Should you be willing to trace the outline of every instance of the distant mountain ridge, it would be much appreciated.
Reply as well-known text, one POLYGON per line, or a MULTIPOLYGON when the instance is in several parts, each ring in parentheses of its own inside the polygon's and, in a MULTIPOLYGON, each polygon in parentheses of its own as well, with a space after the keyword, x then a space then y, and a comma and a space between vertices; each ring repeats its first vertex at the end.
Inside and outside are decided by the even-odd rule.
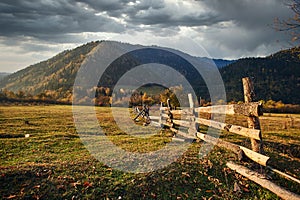
MULTIPOLYGON (((9 90, 15 92, 20 90, 30 94, 35 95, 41 93, 45 91, 55 91, 57 95, 57 98, 69 98, 72 91, 73 86, 77 71, 88 54, 98 45, 103 41, 97 41, 95 42, 91 42, 76 48, 72 50, 68 50, 60 53, 52 58, 30 66, 8 76, 3 78, 0 82, 0 88, 9 90)), ((226 60, 216 59, 216 66, 221 68, 228 64, 235 62, 226 60)), ((198 59, 210 61, 212 59, 198 57, 198 59)), ((125 44, 123 45, 136 46, 142 47, 144 46, 138 45, 125 44)), ((117 42, 113 42, 105 41, 103 42, 110 43, 119 43, 117 42)), ((172 49, 174 52, 178 51, 172 49)), ((105 80, 108 82, 110 80, 105 80)))
POLYGON ((300 47, 294 47, 294 48, 283 50, 269 56, 262 58, 244 58, 221 69, 219 69, 226 87, 227 99, 236 101, 243 100, 242 86, 241 81, 241 77, 250 77, 253 79, 256 95, 256 99, 282 101, 285 103, 289 103, 300 104, 300 47))
POLYGON ((34 95, 48 91, 55 91, 59 99, 70 98, 75 77, 78 70, 89 52, 99 44, 98 40, 97 42, 93 42, 83 45, 72 50, 68 50, 64 51, 53 57, 45 61, 32 65, 28 67, 3 78, 0 82, 0 88, 10 90, 16 92, 20 90, 30 94, 34 95))
MULTIPOLYGON (((257 99, 265 99, 281 100, 287 103, 300 103, 299 92, 300 78, 300 47, 294 48, 282 51, 264 58, 246 58, 235 61, 231 61, 219 59, 212 59, 220 70, 222 76, 226 87, 227 96, 227 100, 233 100, 238 101, 243 99, 242 93, 241 78, 248 76, 253 77, 257 96, 257 99)), ((72 97, 72 89, 77 72, 82 63, 90 52, 103 41, 97 41, 85 44, 72 50, 67 50, 47 60, 28 67, 3 78, 0 82, 0 88, 10 90, 16 92, 21 91, 35 95, 43 93, 53 93, 53 98, 65 101, 71 101, 72 97)), ((199 89, 197 92, 204 98, 209 98, 207 91, 199 89)), ((116 77, 107 76, 104 82, 108 83, 116 77)), ((194 81, 200 86, 203 82, 194 81)), ((205 60, 206 58, 197 58, 205 60)))
POLYGON ((11 73, 4 72, 0 72, 0 80, 7 76, 11 74, 11 73))

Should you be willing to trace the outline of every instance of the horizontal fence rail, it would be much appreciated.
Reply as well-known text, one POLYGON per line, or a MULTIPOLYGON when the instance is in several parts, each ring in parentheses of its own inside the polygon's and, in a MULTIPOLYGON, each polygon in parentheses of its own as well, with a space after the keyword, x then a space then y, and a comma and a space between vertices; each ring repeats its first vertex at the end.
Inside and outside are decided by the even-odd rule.
MULTIPOLYGON (((260 128, 259 117, 263 115, 261 102, 252 102, 253 96, 253 86, 251 82, 247 77, 243 81, 245 103, 228 105, 216 105, 205 107, 194 108, 194 103, 191 94, 188 95, 190 106, 189 108, 185 108, 178 110, 172 110, 170 100, 167 103, 167 107, 160 106, 160 115, 156 117, 150 117, 151 119, 159 121, 153 123, 156 125, 169 128, 174 134, 174 136, 179 136, 183 138, 174 137, 173 140, 178 141, 182 141, 199 139, 201 140, 229 150, 237 154, 238 160, 242 160, 245 157, 262 166, 263 166, 276 173, 299 184, 300 180, 272 167, 276 163, 269 157, 262 154, 263 150, 262 135, 260 128), (246 137, 251 140, 252 150, 243 146, 228 142, 223 139, 217 138, 199 131, 199 125, 210 127, 223 131, 227 131, 231 133, 246 137), (242 115, 247 117, 248 127, 220 122, 200 117, 202 113, 209 114, 207 118, 212 118, 211 116, 215 114, 228 115, 242 115)), ((252 171, 249 169, 232 163, 228 163, 228 166, 237 172, 247 177, 261 185, 267 183, 269 184, 269 181, 264 182, 259 178, 245 174, 246 170, 252 171)), ((272 183, 270 187, 266 186, 265 188, 269 189, 279 196, 285 198, 289 195, 294 198, 299 198, 299 196, 292 193, 281 188, 280 192, 275 189, 280 187, 272 183)))
POLYGON ((250 103, 237 104, 227 105, 220 105, 204 107, 195 108, 195 112, 205 113, 218 114, 235 115, 237 114, 247 116, 255 116, 257 117, 263 115, 261 103, 257 102, 252 102, 250 103))
POLYGON ((202 118, 196 118, 196 122, 200 124, 218 129, 223 130, 240 135, 247 137, 252 138, 259 140, 261 139, 261 132, 260 130, 247 128, 241 126, 228 124, 215 121, 211 120, 207 120, 202 118))

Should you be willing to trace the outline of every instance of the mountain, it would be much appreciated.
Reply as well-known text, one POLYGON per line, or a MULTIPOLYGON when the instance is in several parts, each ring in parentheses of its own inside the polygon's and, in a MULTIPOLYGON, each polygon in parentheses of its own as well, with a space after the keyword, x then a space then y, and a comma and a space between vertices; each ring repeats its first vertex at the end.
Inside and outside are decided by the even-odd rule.
POLYGON ((220 69, 236 62, 238 60, 231 60, 217 59, 213 58, 201 57, 196 57, 200 60, 203 61, 207 61, 209 64, 212 60, 216 66, 220 69))
POLYGON ((217 59, 213 59, 214 62, 218 68, 222 68, 227 66, 236 62, 236 60, 231 60, 217 59))
MULTIPOLYGON (((0 82, 0 88, 9 90, 14 92, 23 91, 31 95, 37 95, 45 92, 52 95, 55 93, 55 99, 63 99, 67 98, 70 99, 70 95, 72 92, 74 82, 77 72, 87 55, 97 46, 101 43, 105 46, 106 50, 110 51, 114 45, 123 45, 124 48, 133 48, 142 47, 144 46, 107 41, 95 41, 76 48, 72 50, 65 51, 47 60, 30 66, 4 78, 0 82)), ((120 74, 120 69, 119 65, 122 65, 122 69, 126 71, 136 62, 130 58, 127 58, 126 62, 120 60, 110 73, 105 73, 101 86, 111 87, 112 80, 118 80, 118 74, 120 74)), ((216 62, 217 67, 222 67, 234 61, 230 61, 217 59, 216 62)), ((182 60, 175 63, 178 69, 181 68, 182 72, 186 74, 185 65, 182 60)), ((162 63, 167 63, 174 62, 172 56, 165 55, 161 60, 162 63)), ((205 58, 195 58, 207 63, 211 62, 211 59, 205 58)), ((189 55, 174 49, 165 49, 180 54, 189 55)), ((191 77, 195 76, 195 73, 187 72, 191 77)), ((154 52, 150 50, 148 54, 152 55, 154 52)), ((148 56, 144 56, 143 60, 146 60, 148 56)), ((196 77, 192 78, 196 81, 196 77)))
POLYGON ((30 66, 17 72, 3 78, 0 82, 0 88, 9 90, 14 92, 21 91, 34 95, 48 91, 56 91, 57 95, 57 98, 64 98, 68 96, 72 90, 72 88, 76 74, 82 63, 86 57, 89 52, 99 44, 99 42, 92 42, 87 44, 83 45, 72 50, 67 50, 60 53, 52 58, 30 66))
POLYGON ((243 96, 241 78, 244 77, 251 77, 254 83, 254 87, 256 95, 256 99, 282 101, 285 103, 289 103, 300 104, 300 47, 294 47, 296 48, 287 49, 263 58, 244 58, 221 69, 220 70, 226 87, 227 99, 236 101, 243 100, 243 96))
POLYGON ((9 75, 10 75, 10 73, 2 72, 0 72, 0 80, 1 80, 5 77, 9 75))
MULTIPOLYGON (((281 100, 285 103, 300 103, 299 93, 300 47, 294 48, 282 51, 264 58, 245 58, 235 61, 231 61, 216 59, 213 60, 218 67, 223 78, 225 84, 228 101, 233 100, 237 101, 243 100, 243 96, 241 79, 246 76, 253 77, 255 89, 257 96, 257 100, 267 100, 271 99, 276 100, 281 100)), ((32 95, 39 95, 39 97, 51 96, 52 99, 63 101, 71 101, 74 82, 78 70, 89 53, 96 49, 99 44, 109 46, 106 51, 113 51, 114 45, 123 45, 127 48, 132 48, 141 47, 141 45, 133 45, 115 42, 103 41, 97 41, 83 45, 72 50, 65 51, 47 60, 31 66, 3 78, 0 82, 0 88, 16 92, 20 91, 32 95)), ((175 58, 171 54, 153 51, 149 48, 142 56, 137 51, 136 55, 126 55, 114 62, 109 70, 104 73, 97 86, 104 87, 97 92, 110 95, 111 91, 104 88, 112 89, 113 86, 123 73, 128 72, 132 66, 140 64, 144 62, 151 62, 147 55, 157 54, 160 62, 166 64, 173 63, 174 68, 191 80, 192 85, 196 85, 195 90, 197 94, 203 98, 209 99, 209 95, 203 79, 197 75, 194 71, 188 70, 186 61, 175 58)), ((204 63, 208 62, 209 58, 202 58, 192 57, 204 63)), ((175 53, 180 51, 169 49, 175 53)), ((162 74, 166 72, 161 71, 157 72, 162 74)))

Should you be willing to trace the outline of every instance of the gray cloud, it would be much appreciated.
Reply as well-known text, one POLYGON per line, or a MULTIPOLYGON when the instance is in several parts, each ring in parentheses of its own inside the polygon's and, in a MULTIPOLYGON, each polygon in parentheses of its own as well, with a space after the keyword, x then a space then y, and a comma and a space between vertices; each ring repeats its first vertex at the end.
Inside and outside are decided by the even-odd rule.
MULTIPOLYGON (((209 41, 210 45, 215 45, 215 50, 213 52, 217 51, 221 55, 229 57, 239 56, 260 55, 265 55, 278 50, 285 47, 290 39, 288 34, 277 32, 272 28, 275 18, 280 17, 278 18, 286 19, 292 16, 292 13, 283 0, 264 0, 266 1, 252 0, 203 0, 198 2, 205 4, 212 12, 219 14, 217 16, 230 25, 223 26, 222 23, 215 26, 211 26, 209 30, 204 30, 199 26, 197 31, 202 33, 205 38, 209 41), (225 52, 220 52, 220 49, 227 52, 227 56, 225 52)), ((211 46, 207 48, 212 48, 211 46)))
POLYGON ((291 15, 290 9, 285 8, 281 0, 267 0, 263 1, 257 0, 214 0, 188 1, 181 1, 145 0, 138 1, 122 0, 64 0, 42 1, 34 0, 32 1, 20 0, 13 1, 5 0, 0 3, 0 26, 3 27, 0 31, 0 36, 15 36, 20 35, 31 36, 44 39, 56 37, 52 35, 61 35, 70 33, 91 32, 111 32, 120 33, 130 29, 138 29, 140 25, 149 25, 156 26, 153 28, 184 26, 193 27, 212 26, 222 22, 232 21, 240 28, 244 28, 250 30, 264 28, 273 23, 275 17, 281 17, 286 18, 291 15), (123 23, 119 22, 123 19, 123 23))
MULTIPOLYGON (((283 0, 200 0, 196 1, 188 0, 30 0, 1 0, 0 5, 0 49, 11 49, 8 47, 18 47, 19 51, 26 52, 58 52, 64 47, 62 44, 73 46, 97 39, 105 39, 107 35, 120 34, 139 35, 138 42, 143 44, 143 39, 151 42, 150 38, 143 38, 142 33, 148 36, 150 32, 153 36, 153 40, 157 37, 175 38, 181 34, 196 41, 206 48, 213 57, 231 57, 265 55, 272 53, 286 46, 290 38, 288 34, 276 32, 272 27, 275 18, 287 19, 293 15, 283 0)), ((178 48, 180 48, 180 42, 174 39, 174 43, 178 42, 178 48)), ((0 72, 2 66, 0 62, 0 72)))
POLYGON ((1 36, 15 36, 22 35, 45 39, 50 38, 54 35, 61 35, 69 33, 92 32, 123 32, 125 29, 123 25, 105 15, 95 15, 96 12, 83 7, 80 3, 69 0, 43 1, 24 1, 20 0, 18 1, 2 1, 0 4, 0 26, 3 27, 0 31, 1 36))
POLYGON ((149 4, 141 3, 134 6, 136 12, 130 12, 128 21, 133 24, 137 25, 141 24, 148 25, 156 25, 162 27, 187 26, 196 26, 211 25, 222 21, 222 19, 218 18, 216 14, 211 12, 207 10, 206 11, 197 3, 190 1, 186 1, 191 5, 186 5, 182 2, 178 1, 170 2, 167 3, 160 0, 156 0, 154 5, 160 5, 158 6, 154 6, 149 4))
POLYGON ((285 1, 281 0, 263 0, 265 1, 257 0, 203 0, 199 2, 203 2, 208 8, 214 11, 222 18, 226 21, 232 20, 236 22, 240 26, 251 28, 255 28, 268 25, 271 25, 276 17, 287 18, 291 16, 291 11, 287 7, 285 1))
POLYGON ((122 10, 124 6, 126 6, 127 3, 131 1, 121 0, 96 0, 98 1, 92 0, 77 0, 77 2, 81 2, 87 5, 91 8, 98 11, 107 11, 122 10))

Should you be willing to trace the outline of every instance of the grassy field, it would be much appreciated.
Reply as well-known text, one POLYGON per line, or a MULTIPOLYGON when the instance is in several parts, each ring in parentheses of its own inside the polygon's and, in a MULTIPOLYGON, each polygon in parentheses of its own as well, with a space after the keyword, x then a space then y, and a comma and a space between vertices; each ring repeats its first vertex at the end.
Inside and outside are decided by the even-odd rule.
MULTIPOLYGON (((217 147, 204 158, 198 157, 202 142, 193 143, 184 155, 171 164, 156 171, 138 174, 125 172, 111 168, 95 159, 84 146, 75 129, 71 106, 1 106, 0 111, 0 154, 1 158, 0 169, 0 198, 5 199, 278 199, 277 196, 235 173, 229 170, 225 165, 228 160, 238 162, 234 154, 217 147), (233 190, 236 185, 241 189, 233 190), (26 138, 26 133, 31 136, 26 138)), ((300 115, 266 114, 261 118, 262 131, 266 154, 275 159, 279 169, 300 179, 300 115)), ((164 129, 149 139, 137 138, 128 135, 118 128, 111 115, 110 108, 96 108, 98 120, 105 132, 109 133, 108 137, 117 145, 128 151, 135 152, 147 152, 163 148, 170 140, 171 133, 164 129)), ((280 185, 300 194, 299 186, 272 174, 268 177, 280 185)), ((220 137, 232 142, 249 146, 249 140, 224 132, 220 137)), ((245 119, 240 117, 227 118, 228 122, 246 124, 245 119)))

